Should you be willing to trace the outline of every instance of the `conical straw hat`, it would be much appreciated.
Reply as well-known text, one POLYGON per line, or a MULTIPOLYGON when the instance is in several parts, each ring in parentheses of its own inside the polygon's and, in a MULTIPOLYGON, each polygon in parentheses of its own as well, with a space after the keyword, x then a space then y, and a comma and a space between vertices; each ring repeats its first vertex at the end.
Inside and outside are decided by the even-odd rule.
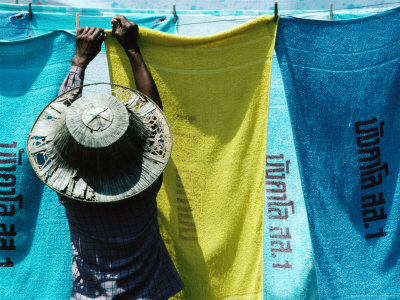
POLYGON ((80 88, 73 89, 56 98, 40 113, 29 134, 27 144, 27 151, 30 162, 34 170, 41 180, 56 192, 77 200, 92 202, 110 202, 125 199, 140 193, 148 187, 160 176, 168 161, 172 150, 172 138, 171 131, 166 119, 161 110, 152 100, 139 92, 122 86, 103 83, 82 86, 104 90, 105 85, 111 88, 111 93, 89 93, 79 98, 71 104, 70 98, 79 93, 80 88))

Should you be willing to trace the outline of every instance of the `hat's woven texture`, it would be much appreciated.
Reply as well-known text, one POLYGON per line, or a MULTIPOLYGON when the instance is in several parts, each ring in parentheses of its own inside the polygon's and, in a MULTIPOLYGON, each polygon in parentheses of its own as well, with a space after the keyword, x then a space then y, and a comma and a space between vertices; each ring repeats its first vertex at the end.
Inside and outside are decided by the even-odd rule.
POLYGON ((111 86, 111 94, 101 93, 88 94, 78 99, 71 104, 74 95, 79 92, 79 88, 71 90, 52 101, 41 113, 33 126, 27 141, 27 150, 30 161, 36 173, 42 181, 57 192, 78 200, 96 202, 110 202, 124 199, 139 193, 147 188, 159 177, 166 165, 171 154, 172 144, 171 132, 166 119, 162 112, 154 102, 144 95, 134 90, 117 85, 102 83, 89 86, 96 86, 107 85, 111 86))

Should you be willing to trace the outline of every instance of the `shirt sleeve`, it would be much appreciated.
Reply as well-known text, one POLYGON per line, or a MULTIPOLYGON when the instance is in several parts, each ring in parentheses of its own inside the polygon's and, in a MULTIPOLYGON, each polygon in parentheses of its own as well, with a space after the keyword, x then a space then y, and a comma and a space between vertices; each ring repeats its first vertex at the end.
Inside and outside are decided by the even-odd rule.
MULTIPOLYGON (((61 86, 59 90, 59 94, 57 95, 60 95, 74 88, 75 88, 79 87, 83 85, 84 75, 84 69, 81 68, 77 66, 71 66, 71 67, 61 86)), ((81 96, 81 90, 80 88, 80 92, 76 95, 74 100, 79 97, 81 96)))

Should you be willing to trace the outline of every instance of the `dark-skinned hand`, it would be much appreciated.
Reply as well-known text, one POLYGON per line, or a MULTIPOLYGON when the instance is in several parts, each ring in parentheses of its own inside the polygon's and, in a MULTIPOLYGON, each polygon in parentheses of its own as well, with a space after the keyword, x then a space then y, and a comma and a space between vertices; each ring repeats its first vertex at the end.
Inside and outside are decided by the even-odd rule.
POLYGON ((117 16, 112 18, 111 23, 116 27, 115 31, 115 35, 118 41, 126 52, 133 51, 139 51, 139 48, 137 44, 137 39, 139 30, 138 25, 127 19, 123 16, 117 16))
POLYGON ((76 52, 75 56, 72 61, 72 65, 74 65, 85 69, 87 66, 101 50, 101 45, 105 37, 103 28, 90 27, 86 26, 87 27, 82 27, 77 29, 76 36, 76 52))

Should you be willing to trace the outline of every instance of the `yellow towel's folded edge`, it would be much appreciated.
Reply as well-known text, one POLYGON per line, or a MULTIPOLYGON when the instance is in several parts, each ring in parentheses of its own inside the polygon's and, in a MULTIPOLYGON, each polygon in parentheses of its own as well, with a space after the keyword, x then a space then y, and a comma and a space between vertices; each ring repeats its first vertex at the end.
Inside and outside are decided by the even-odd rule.
MULTIPOLYGON (((244 23, 235 27, 215 34, 197 37, 193 37, 183 36, 167 33, 143 27, 139 27, 139 40, 141 36, 146 36, 146 41, 150 43, 167 45, 168 46, 190 46, 217 41, 239 34, 246 31, 252 27, 256 26, 260 23, 273 21, 274 16, 270 15, 263 15, 252 20, 244 23)), ((105 30, 107 35, 111 35, 111 30, 105 30)), ((274 35, 273 31, 270 35, 274 35)))

